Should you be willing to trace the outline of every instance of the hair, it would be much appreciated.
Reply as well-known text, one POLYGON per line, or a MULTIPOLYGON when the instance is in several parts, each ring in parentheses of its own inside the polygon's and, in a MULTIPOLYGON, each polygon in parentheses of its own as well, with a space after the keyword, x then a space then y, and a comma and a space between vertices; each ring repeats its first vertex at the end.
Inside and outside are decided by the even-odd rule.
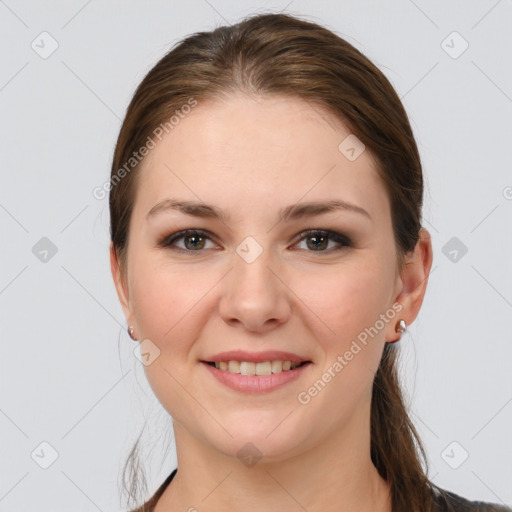
MULTIPOLYGON (((375 161, 389 198, 398 265, 403 265, 405 255, 414 249, 419 239, 423 193, 423 177, 419 153, 406 112, 395 90, 381 71, 357 49, 333 32, 315 23, 284 14, 259 14, 248 17, 236 24, 190 35, 172 47, 146 75, 135 91, 119 133, 111 167, 110 210, 110 232, 121 270, 125 272, 130 218, 137 188, 138 162, 126 173, 120 172, 136 151, 171 124, 186 112, 185 105, 239 93, 251 95, 277 95, 301 99, 336 116, 363 142, 375 161)), ((394 344, 386 343, 373 383, 371 406, 371 459, 380 474, 390 485, 393 512, 429 512, 434 509, 433 488, 440 489, 427 479, 428 463, 421 440, 408 414, 397 372, 397 350, 394 344)), ((123 483, 127 467, 131 466, 129 495, 137 503, 137 443, 130 453, 124 468, 123 483)))

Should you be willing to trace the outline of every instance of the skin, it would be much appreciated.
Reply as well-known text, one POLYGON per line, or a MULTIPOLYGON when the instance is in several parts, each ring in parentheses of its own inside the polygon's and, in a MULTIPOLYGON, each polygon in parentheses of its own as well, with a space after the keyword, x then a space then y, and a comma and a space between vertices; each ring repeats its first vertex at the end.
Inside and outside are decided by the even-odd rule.
POLYGON ((110 251, 112 274, 128 326, 133 325, 138 340, 150 339, 161 353, 145 370, 150 386, 173 419, 179 471, 157 504, 156 511, 182 510, 219 511, 259 511, 392 511, 388 485, 378 474, 370 459, 370 407, 372 384, 386 342, 400 339, 394 325, 400 317, 410 325, 420 310, 432 261, 431 235, 422 228, 416 249, 407 255, 405 267, 399 269, 392 229, 389 199, 369 149, 351 162, 337 148, 350 131, 334 116, 297 98, 238 95, 199 103, 144 159, 130 225, 126 273, 121 272, 113 247, 110 251), (298 380, 270 393, 251 395, 236 392, 217 382, 199 361, 231 348, 255 352, 274 349, 294 352, 313 362, 298 380), (403 307, 308 404, 299 403, 297 393, 308 390, 366 328, 370 327, 395 304, 403 307), (371 218, 346 209, 290 221, 280 221, 278 211, 288 205, 341 198, 365 209, 371 218), (146 218, 149 210, 165 198, 203 202, 223 209, 227 219, 196 218, 171 209, 146 218), (215 236, 198 242, 193 238, 177 240, 174 245, 190 252, 181 253, 157 244, 164 237, 188 228, 208 230, 215 236), (305 229, 332 230, 350 237, 352 246, 343 246, 332 240, 316 249, 314 236, 299 237, 305 229), (238 246, 249 235, 258 242, 263 251, 250 265, 235 252, 238 246), (246 467, 236 454, 249 441, 264 455, 254 466, 246 467))

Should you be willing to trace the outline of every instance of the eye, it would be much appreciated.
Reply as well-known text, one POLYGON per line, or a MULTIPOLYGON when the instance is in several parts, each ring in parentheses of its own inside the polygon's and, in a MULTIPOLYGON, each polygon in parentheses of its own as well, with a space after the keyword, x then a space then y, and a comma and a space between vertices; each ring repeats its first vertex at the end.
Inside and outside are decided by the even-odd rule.
MULTIPOLYGON (((315 230, 311 229, 303 232, 298 235, 300 238, 298 243, 309 240, 313 241, 310 243, 306 242, 306 247, 309 252, 330 252, 341 249, 344 247, 350 247, 352 244, 351 240, 346 236, 336 232, 327 230, 315 230), (333 242, 339 247, 329 247, 329 242, 333 242)), ((200 252, 209 247, 206 247, 207 242, 212 240, 213 235, 206 231, 190 229, 175 233, 163 239, 159 244, 159 246, 182 252, 200 252), (183 240, 185 245, 180 246, 176 243, 183 240)))
POLYGON ((352 244, 351 240, 346 236, 336 232, 327 230, 308 230, 299 234, 300 238, 299 242, 310 239, 312 243, 305 242, 308 249, 312 248, 311 252, 332 252, 332 250, 338 250, 344 247, 350 247, 352 244), (339 246, 337 247, 326 250, 330 242, 333 242, 339 246))
POLYGON ((168 237, 164 238, 159 244, 162 247, 167 247, 171 249, 186 252, 198 252, 205 249, 206 240, 210 240, 210 234, 201 230, 194 230, 190 229, 188 230, 182 231, 175 233, 168 237), (176 245, 176 241, 184 240, 184 247, 180 247, 176 245))

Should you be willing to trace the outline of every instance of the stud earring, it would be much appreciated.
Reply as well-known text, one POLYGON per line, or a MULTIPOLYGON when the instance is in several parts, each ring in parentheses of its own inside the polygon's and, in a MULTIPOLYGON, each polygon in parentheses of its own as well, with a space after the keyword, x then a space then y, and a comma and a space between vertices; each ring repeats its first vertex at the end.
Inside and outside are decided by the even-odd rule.
POLYGON ((134 330, 133 326, 129 326, 127 330, 129 335, 132 340, 137 341, 137 337, 136 339, 134 335, 134 330))
POLYGON ((401 333, 405 332, 407 325, 406 327, 406 322, 402 319, 401 319, 396 323, 395 330, 396 332, 400 332, 401 333))
MULTIPOLYGON (((395 332, 398 332, 402 334, 406 329, 406 322, 402 319, 401 319, 396 323, 395 328, 395 332)), ((400 340, 400 336, 398 339, 391 341, 386 342, 388 343, 395 343, 399 341, 400 340)))

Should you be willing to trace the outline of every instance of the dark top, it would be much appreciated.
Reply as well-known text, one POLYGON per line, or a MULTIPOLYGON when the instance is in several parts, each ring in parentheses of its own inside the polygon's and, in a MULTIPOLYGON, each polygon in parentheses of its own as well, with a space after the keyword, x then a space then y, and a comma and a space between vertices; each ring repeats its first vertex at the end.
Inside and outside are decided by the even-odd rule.
MULTIPOLYGON (((494 503, 468 500, 454 493, 441 489, 444 496, 436 489, 434 489, 435 502, 437 507, 437 512, 512 512, 512 508, 494 503)), ((171 473, 150 499, 140 507, 130 512, 153 512, 157 502, 177 472, 177 467, 171 473)))

